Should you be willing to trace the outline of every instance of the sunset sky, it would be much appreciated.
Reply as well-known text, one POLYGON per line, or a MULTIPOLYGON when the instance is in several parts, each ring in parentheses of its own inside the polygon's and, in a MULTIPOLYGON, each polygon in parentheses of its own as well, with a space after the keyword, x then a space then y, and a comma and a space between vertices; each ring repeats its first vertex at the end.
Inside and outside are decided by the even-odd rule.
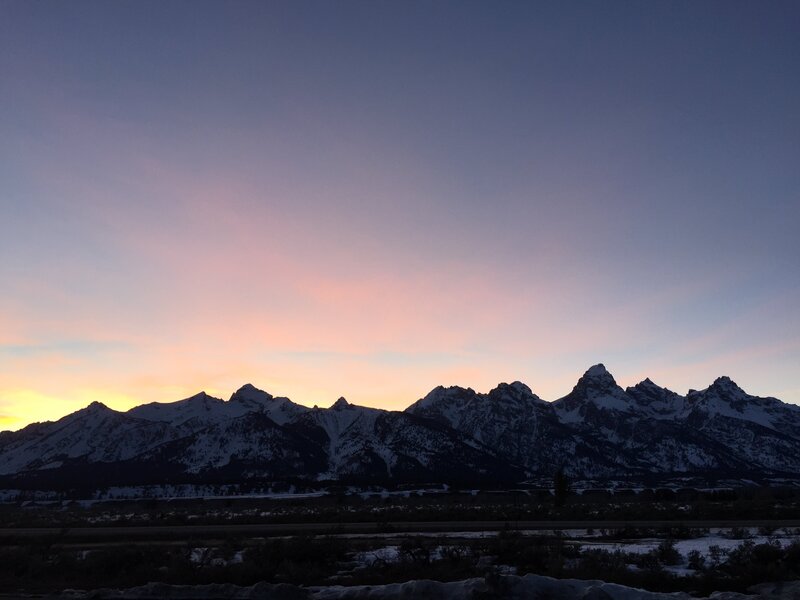
POLYGON ((357 404, 402 409, 440 383, 486 391, 501 381, 522 380, 547 401, 565 395, 587 367, 602 361, 624 386, 648 377, 683 394, 728 374, 749 393, 800 401, 800 2, 288 2, 55 2, 0 0, 0 430, 62 416, 97 399, 118 410, 149 401, 174 401, 202 390, 226 398, 245 382, 304 404, 328 406, 340 395, 357 404))

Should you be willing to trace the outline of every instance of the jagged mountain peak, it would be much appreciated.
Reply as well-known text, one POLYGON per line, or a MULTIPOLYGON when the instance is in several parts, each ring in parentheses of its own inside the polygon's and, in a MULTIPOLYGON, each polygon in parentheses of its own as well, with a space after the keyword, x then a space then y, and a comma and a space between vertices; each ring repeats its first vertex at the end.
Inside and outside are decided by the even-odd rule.
POLYGON ((473 398, 477 396, 476 392, 471 388, 466 388, 458 386, 450 386, 446 387, 441 385, 434 388, 421 399, 416 402, 405 410, 412 412, 431 408, 441 403, 459 402, 473 398))
POLYGON ((331 407, 331 409, 336 410, 344 410, 350 408, 352 405, 343 397, 339 397, 336 401, 331 407))
POLYGON ((598 410, 607 411, 628 412, 632 410, 633 402, 631 398, 616 382, 611 374, 602 363, 598 363, 587 370, 568 395, 554 402, 553 405, 562 421, 567 423, 584 422, 588 417, 587 410, 594 411, 598 410))
POLYGON ((652 394, 665 392, 674 393, 670 390, 657 384, 648 377, 633 386, 625 388, 626 393, 631 393, 636 392, 652 394))
POLYGON ((624 391, 617 383, 611 374, 601 362, 589 368, 579 380, 571 392, 567 397, 573 397, 591 401, 600 400, 604 398, 612 397, 616 400, 610 408, 622 409, 627 400, 624 391))
POLYGON ((88 412, 111 411, 109 407, 103 403, 99 401, 92 401, 84 410, 88 412))
POLYGON ((625 388, 625 393, 635 402, 636 406, 645 411, 646 416, 658 418, 673 418, 681 414, 685 407, 686 399, 668 388, 662 387, 653 382, 649 377, 631 387, 625 388))
POLYGON ((514 381, 511 383, 500 382, 492 391, 511 391, 515 392, 519 394, 528 395, 533 395, 533 393, 529 386, 519 381, 514 381))
POLYGON ((579 380, 579 384, 581 383, 608 386, 616 386, 616 380, 601 362, 590 367, 579 380))
POLYGON ((444 396, 460 396, 466 394, 474 394, 475 392, 472 388, 453 385, 455 386, 445 386, 439 385, 429 392, 425 397, 444 396))
POLYGON ((130 414, 145 407, 151 407, 157 409, 165 409, 184 406, 205 404, 214 403, 223 403, 222 399, 212 396, 205 391, 201 391, 193 395, 177 401, 169 402, 153 402, 146 404, 140 405, 128 411, 130 414))
POLYGON ((519 381, 515 381, 511 383, 500 383, 487 394, 489 400, 496 402, 512 401, 516 402, 521 401, 527 402, 532 401, 538 403, 544 403, 527 385, 519 381))
POLYGON ((295 403, 284 397, 276 397, 250 384, 245 384, 232 395, 228 403, 231 406, 236 406, 236 410, 250 412, 263 412, 278 424, 285 424, 300 414, 309 410, 308 408, 295 403))
POLYGON ((99 401, 94 401, 85 407, 77 411, 63 417, 57 421, 57 423, 68 422, 84 419, 100 419, 107 416, 121 414, 103 403, 99 401))
MULTIPOLYGON (((177 402, 189 403, 194 404, 202 404, 215 403, 222 402, 222 400, 211 395, 204 391, 199 392, 185 399, 177 402)), ((163 403, 162 405, 167 405, 167 403, 163 403)))
POLYGON ((609 372, 603 363, 596 363, 588 368, 585 372, 583 376, 603 376, 609 374, 609 372))
POLYGON ((179 427, 188 423, 205 424, 225 417, 225 402, 202 391, 194 395, 174 402, 153 402, 137 406, 127 411, 128 416, 149 421, 166 423, 179 427))
POLYGON ((746 392, 741 388, 728 376, 721 376, 716 378, 710 387, 714 388, 720 391, 723 391, 727 393, 734 393, 738 395, 746 395, 746 392))
POLYGON ((246 383, 240 387, 237 391, 238 392, 242 392, 261 391, 260 389, 255 386, 251 383, 246 383))
MULTIPOLYGON (((700 422, 722 419, 753 423, 800 439, 800 407, 782 402, 776 398, 752 396, 743 390, 728 377, 718 377, 708 388, 698 391, 691 390, 687 396, 687 405, 693 418, 700 422)), ((742 426, 738 424, 733 427, 738 429, 742 426)))
POLYGON ((737 405, 741 406, 756 398, 748 394, 741 388, 728 376, 722 376, 715 379, 711 385, 701 391, 691 390, 688 392, 687 397, 692 404, 706 404, 711 401, 737 405))
POLYGON ((256 400, 260 400, 260 401, 273 399, 273 396, 267 392, 260 389, 249 383, 247 383, 239 388, 231 397, 229 401, 256 400))

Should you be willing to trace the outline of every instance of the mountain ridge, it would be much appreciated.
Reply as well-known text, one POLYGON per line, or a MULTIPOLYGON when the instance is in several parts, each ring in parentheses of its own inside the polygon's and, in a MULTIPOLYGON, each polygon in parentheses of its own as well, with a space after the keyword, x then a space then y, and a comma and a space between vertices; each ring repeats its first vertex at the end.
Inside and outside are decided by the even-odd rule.
POLYGON ((624 477, 631 479, 670 475, 758 473, 800 478, 800 407, 772 398, 749 395, 727 376, 718 377, 710 386, 681 395, 647 379, 623 389, 601 362, 589 368, 566 395, 552 402, 544 401, 522 382, 502 383, 485 393, 457 386, 438 386, 401 412, 354 405, 341 398, 328 408, 309 408, 245 383, 226 401, 202 392, 176 402, 144 404, 122 412, 96 402, 56 421, 32 424, 16 432, 0 432, 0 486, 31 479, 57 481, 62 474, 80 472, 89 482, 97 472, 123 483, 133 483, 143 477, 167 480, 177 476, 188 480, 297 479, 313 481, 418 481, 448 480, 523 481, 563 471, 571 476, 598 479, 624 477))

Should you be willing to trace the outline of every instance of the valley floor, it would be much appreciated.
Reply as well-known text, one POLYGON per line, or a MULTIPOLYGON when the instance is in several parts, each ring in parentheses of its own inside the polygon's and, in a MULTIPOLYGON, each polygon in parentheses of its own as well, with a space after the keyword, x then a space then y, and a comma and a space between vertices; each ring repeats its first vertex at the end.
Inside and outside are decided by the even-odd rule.
MULTIPOLYGON (((551 494, 513 490, 407 490, 276 497, 118 500, 111 502, 22 502, 0 505, 0 592, 23 595, 83 598, 79 592, 64 595, 64 590, 132 589, 153 584, 195 587, 168 589, 204 599, 209 589, 195 586, 237 586, 217 589, 220 598, 247 597, 257 585, 282 585, 287 598, 349 598, 354 597, 391 598, 423 584, 451 599, 472 591, 491 599, 501 583, 519 590, 554 579, 583 581, 572 591, 613 593, 612 598, 643 597, 636 592, 584 582, 597 580, 652 592, 681 592, 702 598, 716 591, 745 593, 756 584, 800 580, 800 498, 797 490, 659 491, 569 495, 560 505, 551 494)), ((162 588, 151 586, 125 596, 96 595, 92 598, 144 598, 162 588)))

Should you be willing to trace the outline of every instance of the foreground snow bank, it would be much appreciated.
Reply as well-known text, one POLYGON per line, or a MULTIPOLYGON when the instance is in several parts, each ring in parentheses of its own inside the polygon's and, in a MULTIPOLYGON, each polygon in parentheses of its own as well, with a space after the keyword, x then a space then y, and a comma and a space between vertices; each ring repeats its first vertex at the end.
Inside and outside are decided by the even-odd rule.
MULTIPOLYGON (((248 600, 402 600, 416 599, 437 600, 463 600, 488 599, 519 600, 534 598, 547 598, 555 600, 655 600, 660 599, 683 600, 699 600, 684 593, 656 593, 599 581, 559 579, 535 575, 520 576, 501 576, 490 580, 478 578, 446 583, 424 580, 375 586, 337 586, 304 588, 292 585, 261 583, 251 587, 242 587, 226 584, 194 586, 177 586, 155 583, 126 590, 98 590, 86 592, 70 590, 51 596, 51 600, 248 600)), ((754 587, 749 594, 725 592, 713 594, 709 597, 718 600, 748 600, 758 598, 777 600, 792 600, 800 597, 800 582, 762 584, 754 587)))

